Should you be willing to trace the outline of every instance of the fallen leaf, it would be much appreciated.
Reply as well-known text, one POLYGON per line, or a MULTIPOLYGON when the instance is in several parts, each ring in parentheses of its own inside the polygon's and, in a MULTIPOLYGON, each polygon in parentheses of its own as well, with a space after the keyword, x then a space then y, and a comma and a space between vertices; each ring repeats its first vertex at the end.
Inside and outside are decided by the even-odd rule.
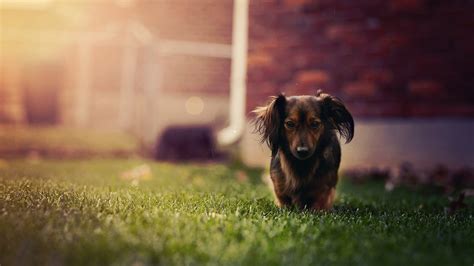
POLYGON ((119 176, 124 180, 131 181, 133 186, 134 185, 138 185, 139 181, 147 180, 151 179, 152 175, 151 167, 147 164, 143 164, 124 172, 119 176))

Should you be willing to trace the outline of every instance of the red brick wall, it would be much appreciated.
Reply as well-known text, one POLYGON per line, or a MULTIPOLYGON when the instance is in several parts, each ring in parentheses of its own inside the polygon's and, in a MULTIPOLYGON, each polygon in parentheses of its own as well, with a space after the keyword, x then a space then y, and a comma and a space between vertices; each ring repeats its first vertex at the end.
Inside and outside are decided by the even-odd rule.
POLYGON ((267 97, 281 91, 290 94, 312 94, 319 88, 338 96, 347 102, 353 113, 360 116, 474 116, 474 0, 398 0, 382 1, 360 0, 252 0, 250 8, 250 36, 248 66, 249 110, 265 102, 267 97))
POLYGON ((141 19, 149 28, 157 33, 162 38, 168 39, 222 43, 231 43, 232 12, 233 0, 138 0, 135 8, 141 19))

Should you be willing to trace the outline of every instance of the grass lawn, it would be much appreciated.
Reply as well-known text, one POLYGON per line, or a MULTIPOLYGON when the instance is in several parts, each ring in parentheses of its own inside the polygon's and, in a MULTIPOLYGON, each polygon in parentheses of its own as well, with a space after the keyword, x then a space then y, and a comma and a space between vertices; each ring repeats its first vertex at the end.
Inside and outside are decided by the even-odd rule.
POLYGON ((0 125, 0 157, 15 157, 27 155, 33 152, 42 155, 47 155, 48 157, 61 158, 100 156, 106 157, 115 156, 129 156, 137 153, 139 146, 139 142, 134 138, 129 135, 119 132, 113 132, 88 129, 78 129, 62 127, 43 127, 39 126, 35 127, 22 126, 0 125))
POLYGON ((334 211, 316 214, 279 209, 274 206, 270 191, 260 181, 255 171, 246 175, 234 168, 221 165, 176 165, 148 162, 152 175, 139 181, 123 180, 121 173, 145 162, 136 160, 95 160, 43 161, 0 161, 0 265, 78 264, 87 265, 209 264, 226 265, 332 265, 336 264, 393 265, 468 265, 474 264, 474 225, 472 201, 468 201, 469 207, 449 217, 443 213, 448 200, 444 197, 398 189, 390 193, 383 192, 383 184, 369 184, 356 186, 343 182, 338 186, 339 194, 334 211))

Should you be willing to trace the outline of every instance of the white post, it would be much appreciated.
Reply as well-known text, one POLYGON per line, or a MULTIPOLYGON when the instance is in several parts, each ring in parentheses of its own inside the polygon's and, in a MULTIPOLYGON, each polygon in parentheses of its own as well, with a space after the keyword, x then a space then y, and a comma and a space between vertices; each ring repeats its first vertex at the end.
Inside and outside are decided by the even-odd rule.
POLYGON ((233 20, 232 51, 231 77, 230 82, 230 104, 229 115, 230 125, 226 128, 219 132, 217 137, 220 145, 229 145, 238 141, 243 133, 245 126, 245 121, 246 117, 245 113, 246 105, 246 83, 247 61, 248 26, 248 12, 249 0, 234 0, 233 20))
POLYGON ((160 66, 158 61, 158 56, 157 49, 151 44, 148 49, 146 66, 145 73, 144 93, 145 97, 144 101, 146 109, 145 110, 144 124, 145 126, 143 134, 144 139, 146 143, 152 143, 155 139, 157 131, 156 128, 157 128, 158 106, 159 105, 158 98, 159 97, 158 92, 160 86, 161 72, 160 66))

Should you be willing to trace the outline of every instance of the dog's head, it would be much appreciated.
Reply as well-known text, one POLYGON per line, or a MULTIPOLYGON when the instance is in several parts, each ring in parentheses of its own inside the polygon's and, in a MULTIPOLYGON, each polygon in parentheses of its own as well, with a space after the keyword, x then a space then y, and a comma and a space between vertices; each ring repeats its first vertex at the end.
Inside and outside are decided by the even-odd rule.
POLYGON ((314 153, 323 136, 332 131, 337 130, 341 136, 345 138, 347 143, 352 140, 354 133, 354 124, 352 116, 343 104, 339 99, 328 94, 322 93, 319 90, 316 96, 295 96, 287 97, 282 94, 272 98, 268 105, 255 109, 253 113, 256 113, 255 126, 256 131, 262 135, 262 142, 266 142, 272 151, 274 156, 279 148, 287 148, 296 159, 303 160, 310 158, 314 153))

